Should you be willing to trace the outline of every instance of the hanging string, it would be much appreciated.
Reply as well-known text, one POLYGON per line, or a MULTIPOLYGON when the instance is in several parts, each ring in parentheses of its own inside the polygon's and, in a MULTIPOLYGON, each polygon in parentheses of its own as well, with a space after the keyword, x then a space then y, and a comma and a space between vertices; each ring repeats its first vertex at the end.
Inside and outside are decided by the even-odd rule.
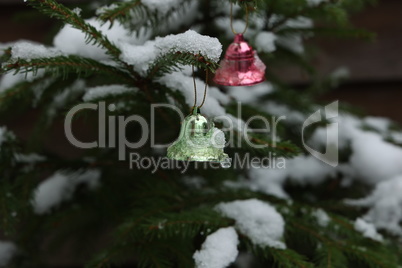
POLYGON ((206 69, 206 78, 204 92, 203 100, 200 106, 197 107, 200 108, 204 105, 206 98, 207 93, 208 81, 208 69, 206 69))
MULTIPOLYGON (((233 26, 233 3, 231 3, 230 8, 230 24, 232 32, 236 35, 237 34, 238 34, 235 30, 233 26)), ((249 24, 249 14, 248 7, 246 7, 246 25, 242 33, 240 34, 244 34, 248 28, 249 24)))
POLYGON ((197 95, 196 82, 195 78, 194 65, 192 65, 192 74, 193 78, 194 90, 194 104, 192 109, 193 111, 196 106, 197 104, 197 95))
POLYGON ((194 88, 194 104, 192 110, 193 112, 195 108, 199 109, 204 105, 206 98, 207 94, 208 82, 208 69, 206 69, 206 78, 204 92, 203 99, 201 105, 197 107, 197 92, 195 76, 194 65, 192 65, 192 72, 194 88))

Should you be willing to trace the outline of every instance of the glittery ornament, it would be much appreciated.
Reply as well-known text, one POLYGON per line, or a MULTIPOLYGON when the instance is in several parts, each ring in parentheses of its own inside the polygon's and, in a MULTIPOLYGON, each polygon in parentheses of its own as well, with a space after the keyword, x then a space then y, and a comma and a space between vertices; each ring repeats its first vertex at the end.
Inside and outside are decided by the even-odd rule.
POLYGON ((222 167, 227 168, 231 166, 231 159, 224 153, 223 149, 226 143, 224 133, 220 130, 214 127, 213 122, 209 121, 203 116, 197 112, 197 108, 195 108, 192 114, 186 117, 182 123, 179 137, 167 150, 167 157, 174 160, 191 161, 201 161, 220 162, 222 167))
POLYGON ((263 82, 265 79, 265 71, 266 67, 262 61, 259 58, 256 52, 252 48, 244 39, 243 34, 236 34, 234 41, 228 48, 223 60, 220 63, 220 67, 216 72, 214 79, 215 83, 228 86, 251 86, 263 82))

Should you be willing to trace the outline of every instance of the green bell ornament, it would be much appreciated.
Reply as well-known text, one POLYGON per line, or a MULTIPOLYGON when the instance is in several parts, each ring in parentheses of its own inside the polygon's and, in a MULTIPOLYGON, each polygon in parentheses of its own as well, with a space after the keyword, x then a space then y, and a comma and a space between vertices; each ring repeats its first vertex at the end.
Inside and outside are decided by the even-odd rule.
POLYGON ((171 159, 185 161, 202 161, 219 162, 223 168, 229 168, 231 165, 231 160, 226 153, 224 153, 223 149, 226 143, 224 133, 219 129, 214 127, 214 123, 208 120, 200 114, 198 108, 194 107, 192 114, 186 117, 182 123, 179 137, 167 150, 167 157, 171 159))

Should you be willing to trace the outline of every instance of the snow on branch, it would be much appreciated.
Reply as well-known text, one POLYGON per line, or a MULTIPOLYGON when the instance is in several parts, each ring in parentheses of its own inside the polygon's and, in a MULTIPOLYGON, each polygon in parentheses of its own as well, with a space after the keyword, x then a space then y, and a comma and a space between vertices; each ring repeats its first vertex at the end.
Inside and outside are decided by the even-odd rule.
POLYGON ((83 100, 86 102, 92 101, 98 99, 108 96, 116 96, 127 93, 133 93, 138 91, 138 89, 136 88, 130 88, 126 86, 122 85, 108 85, 104 86, 100 86, 89 88, 83 97, 83 100))
POLYGON ((36 214, 44 214, 49 212, 53 208, 60 204, 61 202, 69 200, 73 197, 74 192, 77 186, 81 184, 86 184, 89 189, 95 189, 99 184, 99 179, 101 174, 99 170, 93 169, 82 172, 78 171, 76 172, 72 172, 58 171, 52 176, 41 183, 39 185, 35 191, 34 196, 32 202, 33 207, 36 214))
POLYGON ((149 10, 157 12, 161 14, 165 14, 169 12, 172 8, 179 6, 183 1, 181 0, 141 0, 142 4, 148 8, 149 10))
POLYGON ((119 21, 121 24, 128 25, 133 29, 144 29, 149 30, 166 32, 170 30, 177 29, 183 24, 188 25, 196 18, 197 12, 196 8, 200 1, 192 0, 142 0, 125 0, 127 1, 118 2, 98 8, 96 13, 102 21, 114 24, 115 20, 119 21))
POLYGON ((95 27, 88 23, 80 17, 77 13, 61 4, 60 4, 53 0, 27 0, 28 4, 32 6, 45 14, 50 14, 60 20, 85 33, 87 43, 92 43, 97 44, 101 46, 106 49, 107 53, 117 60, 121 52, 112 42, 95 27))
MULTIPOLYGON (((104 61, 108 60, 107 50, 102 46, 100 46, 91 42, 86 42, 86 33, 79 29, 78 29, 71 25, 65 25, 57 34, 54 39, 54 46, 61 51, 66 54, 80 55, 81 56, 90 58, 95 60, 104 61)), ((85 19, 85 23, 93 27, 114 44, 118 45, 122 43, 127 43, 135 45, 139 45, 144 43, 149 38, 149 34, 141 31, 139 32, 132 32, 119 23, 112 24, 109 22, 104 22, 100 21, 95 18, 85 19)))
POLYGON ((207 36, 201 35, 192 30, 189 30, 184 33, 175 35, 169 35, 165 37, 158 37, 153 41, 149 41, 142 45, 133 45, 128 43, 124 43, 120 45, 122 52, 121 60, 133 65, 137 72, 144 74, 157 59, 165 56, 170 53, 189 53, 193 59, 193 61, 204 61, 208 66, 208 61, 211 61, 210 64, 217 63, 222 52, 222 46, 218 39, 207 36))
POLYGON ((0 267, 7 267, 8 264, 13 256, 17 253, 17 249, 14 243, 6 241, 0 241, 0 267))
POLYGON ((46 47, 43 45, 28 41, 21 41, 13 44, 11 48, 11 56, 10 61, 21 59, 29 60, 37 58, 47 58, 59 56, 63 55, 62 52, 54 48, 50 48, 46 47))
MULTIPOLYGON (((398 175, 391 179, 378 183, 372 193, 365 198, 354 200, 347 199, 344 203, 355 206, 368 207, 369 211, 363 216, 364 220, 372 223, 376 228, 383 229, 391 233, 402 237, 402 227, 399 225, 402 220, 402 175, 398 175)), ((365 226, 368 228, 364 228, 365 232, 373 239, 378 238, 370 228, 360 222, 355 224, 355 227, 361 229, 365 226)))
POLYGON ((383 237, 377 231, 375 226, 372 223, 366 222, 364 219, 358 218, 355 221, 354 226, 355 230, 363 234, 363 236, 377 241, 380 242, 384 241, 383 240, 383 237))
POLYGON ((235 261, 238 254, 237 246, 239 242, 237 233, 233 227, 229 227, 225 228, 222 228, 213 233, 208 236, 202 245, 201 249, 195 252, 193 256, 197 268, 223 268, 228 267, 231 263, 235 261))
POLYGON ((68 56, 60 56, 48 58, 38 58, 26 60, 19 58, 15 60, 4 63, 3 68, 4 72, 8 72, 14 70, 15 74, 20 72, 25 73, 31 73, 35 76, 42 69, 56 76, 60 75, 64 78, 73 73, 77 74, 80 76, 87 76, 101 73, 117 77, 122 80, 132 84, 132 78, 127 73, 120 70, 118 68, 100 63, 94 60, 73 55, 68 56))
POLYGON ((7 140, 14 139, 15 137, 15 136, 12 132, 8 131, 7 127, 3 126, 0 126, 0 149, 1 151, 1 146, 3 143, 9 141, 7 140))
POLYGON ((206 57, 215 62, 218 62, 221 54, 222 54, 222 46, 217 38, 207 36, 199 34, 193 30, 189 30, 184 33, 175 35, 169 35, 165 37, 160 37, 156 38, 156 46, 162 53, 171 52, 188 52, 194 54, 200 54, 206 57))
POLYGON ((269 204, 256 199, 248 199, 250 200, 245 200, 222 203, 218 204, 216 208, 222 215, 235 220, 236 222, 235 226, 240 232, 249 237, 254 244, 262 246, 266 246, 285 250, 286 246, 281 240, 284 233, 284 220, 281 214, 279 214, 275 208, 269 204))

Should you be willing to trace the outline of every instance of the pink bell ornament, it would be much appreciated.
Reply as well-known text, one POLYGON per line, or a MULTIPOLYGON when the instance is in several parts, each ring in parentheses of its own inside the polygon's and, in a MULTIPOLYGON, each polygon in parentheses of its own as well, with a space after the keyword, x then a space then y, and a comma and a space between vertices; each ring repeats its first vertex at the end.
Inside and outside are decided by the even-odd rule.
POLYGON ((224 59, 220 62, 220 66, 216 72, 214 79, 214 82, 221 85, 230 86, 251 86, 263 82, 265 79, 265 72, 266 66, 259 58, 256 52, 252 48, 244 39, 243 34, 238 33, 235 37, 234 41, 228 48, 225 54, 224 59))

